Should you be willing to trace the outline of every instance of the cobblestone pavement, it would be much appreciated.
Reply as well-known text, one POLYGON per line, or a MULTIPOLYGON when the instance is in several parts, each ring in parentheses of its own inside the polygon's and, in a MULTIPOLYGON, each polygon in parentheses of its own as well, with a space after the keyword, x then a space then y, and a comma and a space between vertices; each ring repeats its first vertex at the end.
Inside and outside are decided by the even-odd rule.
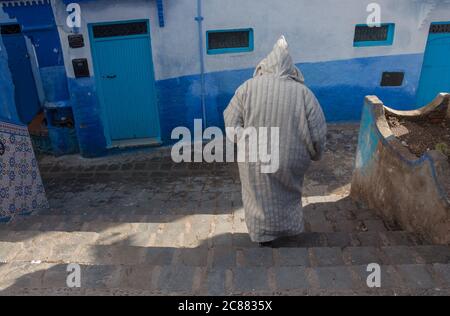
POLYGON ((286 294, 291 295, 377 295, 412 294, 439 295, 450 294, 450 247, 427 245, 416 235, 399 230, 395 225, 385 222, 372 211, 351 201, 348 197, 357 142, 357 127, 350 125, 330 126, 328 150, 323 161, 314 164, 306 177, 304 195, 306 232, 299 237, 282 241, 276 249, 260 248, 249 240, 244 221, 237 166, 233 164, 175 164, 170 161, 168 150, 143 151, 90 160, 77 157, 41 157, 40 164, 51 206, 50 210, 29 217, 17 218, 10 223, 0 225, 0 295, 32 294, 37 295, 142 295, 154 294, 237 295, 241 294, 260 295, 286 294), (366 286, 368 263, 380 263, 382 274, 382 289, 372 290, 366 286), (66 287, 67 267, 69 263, 81 264, 82 288, 73 290, 66 287))

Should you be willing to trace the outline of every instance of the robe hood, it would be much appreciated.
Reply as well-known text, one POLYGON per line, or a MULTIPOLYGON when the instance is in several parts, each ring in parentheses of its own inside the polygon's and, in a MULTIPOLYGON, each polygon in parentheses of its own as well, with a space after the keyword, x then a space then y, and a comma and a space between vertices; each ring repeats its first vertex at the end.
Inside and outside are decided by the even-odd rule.
POLYGON ((255 71, 254 76, 255 77, 269 74, 278 76, 281 78, 290 78, 300 83, 304 84, 304 77, 300 70, 295 66, 292 58, 288 50, 288 44, 284 36, 281 37, 274 46, 273 50, 265 59, 260 62, 255 71))

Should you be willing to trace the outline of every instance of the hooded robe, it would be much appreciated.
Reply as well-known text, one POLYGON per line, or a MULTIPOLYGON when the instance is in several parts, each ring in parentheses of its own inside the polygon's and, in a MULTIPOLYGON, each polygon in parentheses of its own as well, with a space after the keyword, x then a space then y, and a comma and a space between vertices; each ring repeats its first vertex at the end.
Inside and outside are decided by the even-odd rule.
POLYGON ((258 129, 262 127, 270 128, 279 127, 279 168, 275 173, 261 173, 262 162, 239 162, 239 169, 242 186, 242 192, 246 223, 252 241, 261 243, 273 241, 279 238, 298 235, 304 231, 304 221, 302 207, 302 188, 305 173, 313 160, 320 160, 325 147, 327 129, 324 115, 319 103, 313 93, 305 86, 303 74, 296 68, 288 51, 288 44, 282 36, 275 45, 273 51, 257 66, 254 77, 239 87, 229 105, 224 112, 225 126, 240 130, 252 127, 258 129))

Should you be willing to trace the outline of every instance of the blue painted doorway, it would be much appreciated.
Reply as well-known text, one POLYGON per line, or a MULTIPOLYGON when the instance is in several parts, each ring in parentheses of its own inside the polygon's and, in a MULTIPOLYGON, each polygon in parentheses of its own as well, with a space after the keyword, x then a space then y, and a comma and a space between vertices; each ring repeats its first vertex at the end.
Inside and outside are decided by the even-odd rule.
POLYGON ((417 105, 420 107, 424 106, 431 102, 440 92, 446 92, 450 93, 450 22, 445 23, 433 23, 430 28, 430 32, 425 53, 424 62, 417 97, 417 105))
POLYGON ((31 57, 28 50, 24 36, 21 31, 21 26, 17 24, 0 25, 2 38, 8 57, 8 64, 13 80, 16 106, 19 118, 23 124, 29 124, 41 109, 41 105, 31 64, 31 57))
POLYGON ((156 94, 149 25, 147 20, 133 21, 93 24, 89 25, 95 75, 107 138, 109 147, 132 145, 140 145, 160 143, 160 129, 159 116, 156 99, 156 94))

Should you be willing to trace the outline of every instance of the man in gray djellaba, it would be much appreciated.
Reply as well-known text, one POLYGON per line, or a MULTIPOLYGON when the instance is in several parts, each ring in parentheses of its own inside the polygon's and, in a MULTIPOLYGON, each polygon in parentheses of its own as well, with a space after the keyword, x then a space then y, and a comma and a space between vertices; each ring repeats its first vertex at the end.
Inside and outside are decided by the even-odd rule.
MULTIPOLYGON (((302 206, 302 191, 304 176, 312 161, 320 160, 325 148, 327 128, 325 119, 321 106, 312 92, 305 84, 303 75, 295 65, 289 53, 286 39, 282 36, 276 43, 272 52, 258 65, 252 78, 239 87, 229 105, 224 112, 225 126, 230 129, 245 129, 251 127, 258 129, 262 127, 279 127, 279 168, 273 173, 261 173, 262 162, 239 162, 239 169, 242 186, 242 193, 247 227, 252 241, 257 242, 264 246, 272 246, 272 242, 280 238, 296 236, 304 232, 304 220, 302 206)), ((240 142, 232 135, 233 141, 240 142)))

